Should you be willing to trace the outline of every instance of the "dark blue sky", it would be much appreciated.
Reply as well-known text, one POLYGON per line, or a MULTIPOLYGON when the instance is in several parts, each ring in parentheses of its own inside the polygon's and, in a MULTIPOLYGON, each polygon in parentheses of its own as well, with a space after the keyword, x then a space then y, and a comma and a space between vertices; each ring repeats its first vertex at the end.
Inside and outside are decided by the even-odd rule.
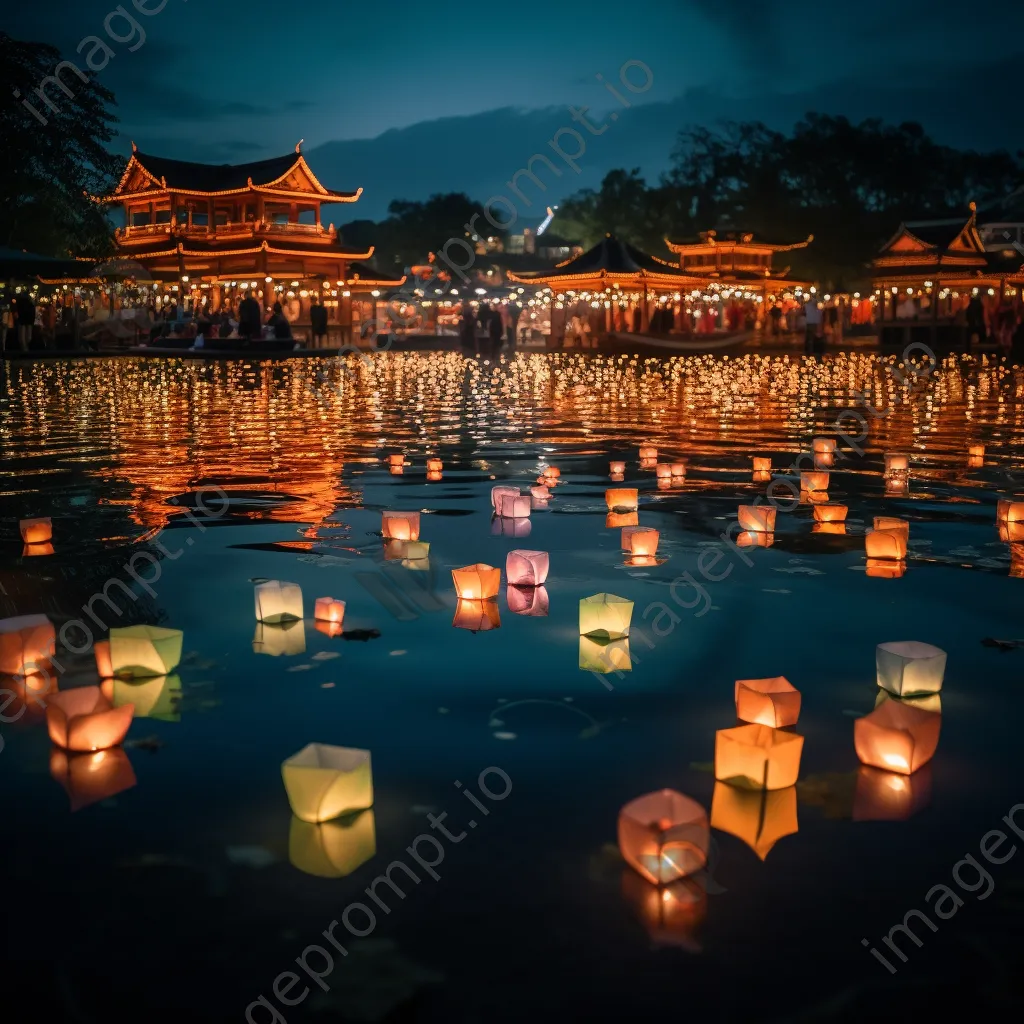
MULTIPOLYGON (((863 0, 845 5, 818 0, 632 0, 467 6, 456 9, 421 2, 286 4, 256 0, 168 0, 162 10, 146 18, 123 0, 147 36, 134 52, 140 36, 122 18, 111 25, 126 42, 111 41, 103 28, 111 0, 48 0, 5 12, 4 29, 16 37, 53 41, 73 60, 77 44, 89 34, 105 38, 116 55, 98 77, 117 94, 123 133, 116 146, 126 153, 133 138, 141 150, 214 162, 235 162, 288 152, 301 137, 313 168, 331 188, 366 187, 359 214, 380 217, 392 197, 421 198, 434 191, 464 189, 484 200, 570 121, 568 105, 587 105, 597 117, 620 106, 595 76, 615 82, 625 61, 643 61, 653 73, 653 83, 600 140, 594 139, 579 172, 554 184, 546 202, 595 182, 612 166, 639 166, 652 179, 665 169, 677 130, 687 124, 756 117, 783 129, 806 110, 921 121, 941 141, 988 148, 1021 146, 1024 123, 1016 97, 1024 50, 1022 4, 999 0, 973 8, 945 0, 863 0)), ((162 0, 136 0, 139 5, 156 11, 162 0)))

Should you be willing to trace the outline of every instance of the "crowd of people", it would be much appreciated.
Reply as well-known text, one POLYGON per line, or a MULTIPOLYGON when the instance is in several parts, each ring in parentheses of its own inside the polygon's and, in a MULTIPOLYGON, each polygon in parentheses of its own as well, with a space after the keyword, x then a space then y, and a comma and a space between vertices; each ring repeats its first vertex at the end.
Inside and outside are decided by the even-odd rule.
POLYGON ((461 347, 467 351, 472 351, 478 354, 492 354, 500 350, 503 344, 508 344, 510 348, 515 346, 522 306, 517 302, 489 305, 481 301, 476 309, 469 303, 464 303, 459 323, 459 338, 461 347))

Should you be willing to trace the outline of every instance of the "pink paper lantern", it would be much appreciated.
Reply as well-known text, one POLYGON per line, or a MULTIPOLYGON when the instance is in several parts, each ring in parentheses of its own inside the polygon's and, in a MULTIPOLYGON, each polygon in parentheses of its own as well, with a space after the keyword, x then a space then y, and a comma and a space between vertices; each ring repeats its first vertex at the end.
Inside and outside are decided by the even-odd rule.
POLYGON ((520 587, 534 587, 543 585, 546 581, 549 571, 549 556, 547 552, 518 549, 509 552, 506 562, 506 577, 509 585, 520 587))
POLYGON ((517 492, 516 494, 505 493, 498 496, 496 508, 497 513, 500 517, 518 519, 529 517, 532 509, 531 497, 527 495, 522 495, 517 492))
POLYGON ((499 485, 491 488, 491 503, 493 508, 497 510, 499 507, 499 498, 503 495, 519 496, 520 492, 518 487, 514 487, 507 485, 499 485))

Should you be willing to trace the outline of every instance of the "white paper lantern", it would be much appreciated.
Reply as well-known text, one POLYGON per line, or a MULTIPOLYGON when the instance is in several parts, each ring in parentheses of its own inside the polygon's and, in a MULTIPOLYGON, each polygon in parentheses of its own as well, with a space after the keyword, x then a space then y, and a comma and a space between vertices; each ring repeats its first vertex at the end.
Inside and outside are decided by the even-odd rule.
POLYGON ((257 621, 273 624, 303 619, 303 601, 301 587, 294 583, 272 580, 255 585, 255 612, 257 621))
POLYGON ((882 643, 876 649, 876 668, 878 685, 898 697, 909 697, 940 692, 942 687, 947 658, 946 652, 930 644, 914 641, 882 643))

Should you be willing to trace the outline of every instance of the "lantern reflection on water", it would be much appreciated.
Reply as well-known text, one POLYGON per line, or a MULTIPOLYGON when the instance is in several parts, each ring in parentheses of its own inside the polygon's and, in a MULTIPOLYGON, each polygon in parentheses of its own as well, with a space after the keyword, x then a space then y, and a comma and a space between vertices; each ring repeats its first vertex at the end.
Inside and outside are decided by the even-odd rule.
POLYGON ((542 586, 535 586, 522 587, 510 585, 506 587, 506 599, 509 611, 515 614, 526 616, 539 617, 547 616, 549 611, 549 597, 547 589, 542 586))
POLYGON ((42 557, 51 556, 55 553, 54 544, 48 543, 28 544, 23 545, 22 557, 42 557))
POLYGON ((392 454, 388 456, 388 462, 391 467, 400 467, 404 466, 405 460, 405 456, 402 454, 392 454))
POLYGON ((129 627, 111 628, 109 632, 110 659, 113 676, 125 678, 144 678, 165 676, 173 672, 180 664, 183 644, 183 631, 153 626, 139 625, 129 627))
POLYGON ((632 512, 607 512, 605 524, 607 529, 613 529, 638 525, 638 512, 634 511, 632 512))
POLYGON ((94 655, 98 674, 101 680, 105 679, 112 678, 114 674, 110 651, 110 646, 109 641, 97 641, 94 645, 94 655))
POLYGON ((530 496, 535 500, 547 502, 551 496, 550 488, 547 486, 538 485, 530 487, 530 496))
POLYGON ((873 529, 900 533, 905 540, 909 539, 909 528, 910 524, 907 520, 895 517, 876 516, 873 520, 873 529))
POLYGON ((258 622, 276 624, 288 621, 301 620, 303 616, 303 600, 301 588, 298 584, 272 580, 255 585, 255 613, 258 622))
POLYGON ((633 799, 620 810, 618 821, 618 841, 620 850, 626 862, 648 881, 656 885, 668 884, 696 873, 706 867, 710 840, 710 830, 706 812, 702 806, 687 796, 670 789, 664 789, 633 799))
POLYGON ((715 777, 718 781, 727 782, 747 788, 775 790, 795 785, 798 777, 804 738, 796 734, 760 725, 752 724, 717 731, 715 743, 715 777))
POLYGON ((468 600, 489 600, 497 597, 501 575, 500 569, 482 563, 479 563, 451 571, 456 592, 458 598, 468 600))
POLYGON ((883 689, 879 688, 876 695, 875 708, 888 701, 898 701, 911 707, 915 707, 932 713, 941 714, 942 708, 941 694, 936 692, 919 696, 900 698, 883 689))
POLYGON ((939 692, 942 688, 947 659, 946 652, 932 645, 916 641, 881 643, 876 648, 876 669, 878 686, 899 697, 909 697, 939 692))
POLYGON ((886 821, 902 821, 910 818, 928 805, 931 797, 932 779, 931 765, 927 764, 910 776, 861 764, 857 777, 852 814, 853 821, 881 820, 886 821))
POLYGON ((504 493, 498 496, 496 508, 497 515, 503 518, 524 519, 529 517, 532 509, 531 495, 522 495, 517 492, 515 495, 504 493))
MULTIPOLYGON (((294 656, 304 653, 306 649, 304 622, 300 619, 276 624, 257 622, 253 643, 253 653, 270 656, 294 656)), ((336 628, 331 624, 323 624, 331 629, 336 628)))
POLYGON ((895 579, 902 578, 906 572, 906 561, 867 558, 866 563, 866 575, 870 577, 888 579, 895 579))
POLYGON ((452 626, 473 632, 487 631, 500 628, 500 613, 496 600, 458 599, 452 626))
POLYGON ((752 531, 744 531, 737 534, 735 544, 741 548, 757 547, 764 548, 771 547, 774 543, 774 532, 752 531))
POLYGON ((10 695, 0 706, 3 716, 0 720, 8 722, 17 722, 27 716, 26 722, 45 716, 46 702, 51 695, 59 692, 57 673, 46 672, 41 674, 7 677, 0 677, 0 691, 10 695))
POLYGON ((753 791, 736 787, 724 782, 715 782, 710 821, 712 827, 736 836, 748 845, 762 861, 780 839, 798 832, 798 804, 796 786, 791 786, 783 789, 753 791))
POLYGON ((756 483, 767 483, 771 480, 772 476, 771 472, 767 471, 754 471, 752 475, 752 481, 756 483))
POLYGON ((799 717, 801 705, 801 694, 784 676, 770 678, 739 680, 735 682, 734 693, 737 717, 742 721, 778 728, 795 725, 799 717))
POLYGON ((316 599, 314 617, 317 622, 333 624, 342 627, 347 603, 329 596, 316 599))
POLYGON ((827 469, 833 467, 835 458, 833 453, 814 453, 813 458, 813 462, 816 469, 827 469))
POLYGON ((698 880, 685 878, 668 885, 656 886, 648 882, 633 870, 624 869, 622 873, 622 890, 624 898, 634 907, 654 946, 674 947, 699 954, 702 950, 698 934, 706 916, 707 906, 707 893, 698 880))
POLYGON ((176 675, 155 677, 140 681, 133 681, 118 679, 106 679, 101 685, 102 692, 115 708, 133 705, 135 718, 146 718, 175 723, 181 720, 179 704, 182 698, 182 687, 180 678, 176 675))
POLYGON ((677 478, 686 476, 687 466, 685 462, 670 463, 671 476, 677 478))
POLYGON ((282 763, 282 775, 289 802, 295 815, 303 821, 317 823, 334 819, 345 813, 370 808, 373 803, 373 789, 370 751, 312 743, 282 763))
POLYGON ((617 639, 628 636, 634 602, 605 592, 581 600, 579 606, 579 635, 617 639))
POLYGON ((819 523, 840 523, 845 522, 848 514, 848 507, 844 504, 829 502, 827 503, 815 504, 813 512, 815 521, 819 523))
POLYGON ((121 747, 115 747, 91 753, 70 754, 56 747, 51 750, 49 768, 51 777, 63 786, 70 799, 70 810, 74 812, 98 802, 110 798, 135 786, 137 779, 127 755, 121 747))
POLYGON ((50 666, 50 657, 55 648, 56 636, 54 626, 45 615, 35 614, 8 618, 0 620, 0 674, 19 676, 33 675, 40 669, 47 670, 50 666))
POLYGON ((628 488, 606 489, 605 496, 607 508, 612 511, 635 511, 638 507, 638 490, 628 488))
POLYGON ((376 851, 374 810, 367 809, 353 815, 320 823, 308 822, 293 814, 289 835, 289 860, 292 865, 306 874, 326 878, 342 878, 350 874, 374 856, 376 851))
POLYGON ((654 556, 657 552, 660 536, 659 530, 637 526, 623 527, 621 534, 621 549, 635 556, 654 556))
POLYGON ((414 541, 419 539, 420 531, 420 513, 404 511, 384 511, 382 515, 382 533, 384 538, 405 541, 414 541))
POLYGON ((20 521, 19 527, 22 540, 27 545, 39 545, 49 543, 52 539, 52 520, 48 518, 35 518, 20 521))
POLYGON ((818 534, 837 535, 846 535, 846 526, 845 522, 815 522, 812 526, 812 533, 818 534))
POLYGON ((620 483, 625 480, 625 473, 609 473, 609 479, 613 482, 620 483))
POLYGON ((630 647, 628 637, 615 640, 603 640, 588 636, 579 636, 579 669, 600 674, 606 674, 631 671, 630 647))
POLYGON ((775 527, 777 510, 774 506, 766 505, 741 505, 738 509, 738 519, 739 525, 743 531, 773 533, 775 527))
POLYGON ((867 558, 881 560, 894 560, 899 561, 905 559, 907 554, 907 542, 903 534, 897 531, 881 530, 868 530, 865 535, 865 546, 867 558))
POLYGON ((517 549, 508 553, 506 561, 506 580, 509 585, 520 587, 535 587, 544 584, 548 577, 550 560, 547 552, 517 549))
POLYGON ((443 478, 443 473, 440 471, 428 471, 426 475, 427 482, 440 482, 443 478))
POLYGON ((443 463, 441 459, 437 458, 428 458, 426 464, 427 473, 435 473, 440 474, 443 470, 443 463))
POLYGON ((532 520, 528 518, 516 518, 493 516, 491 523, 491 534, 495 536, 504 536, 516 538, 522 538, 530 536, 532 529, 532 520))
POLYGON ((1006 499, 1001 499, 997 501, 997 521, 1007 523, 1024 522, 1024 501, 1014 501, 1006 499))
POLYGON ((909 775, 925 765, 934 755, 940 735, 941 715, 921 710, 899 701, 887 701, 854 722, 854 741, 858 757, 865 764, 888 771, 909 775))
POLYGON ((87 686, 64 691, 50 696, 47 703, 46 716, 49 737, 59 747, 70 751, 89 752, 116 746, 122 742, 131 724, 134 708, 130 703, 117 708, 105 697, 99 686, 87 686))

